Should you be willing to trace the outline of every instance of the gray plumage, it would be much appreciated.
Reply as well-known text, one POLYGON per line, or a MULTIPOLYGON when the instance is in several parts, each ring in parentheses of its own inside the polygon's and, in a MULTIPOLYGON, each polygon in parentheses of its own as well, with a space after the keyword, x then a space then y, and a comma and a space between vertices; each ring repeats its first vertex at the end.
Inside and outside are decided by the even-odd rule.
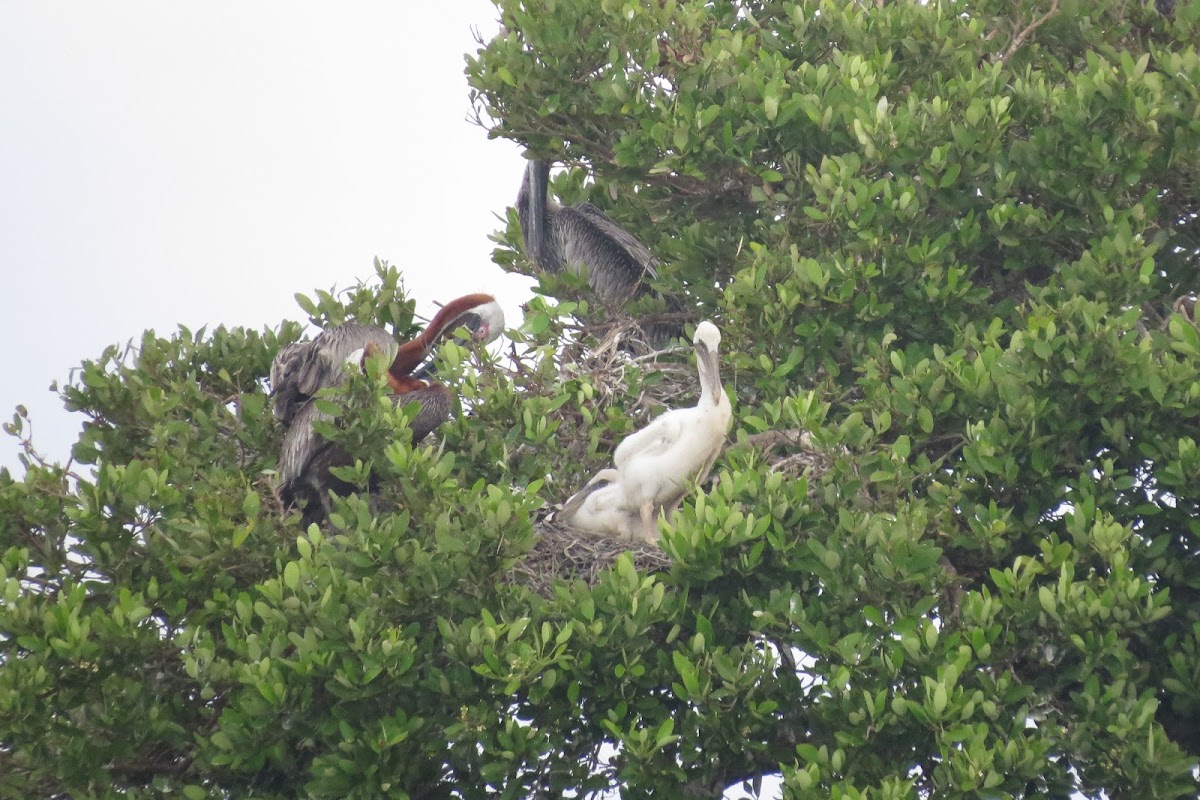
POLYGON ((658 261, 644 245, 591 203, 562 206, 548 199, 549 162, 535 160, 528 163, 517 201, 517 208, 527 255, 542 270, 558 274, 565 269, 578 273, 581 267, 587 267, 589 285, 604 302, 618 305, 647 292, 649 279, 655 278, 658 261))
POLYGON ((354 489, 331 476, 329 468, 353 464, 353 459, 345 450, 315 433, 314 423, 329 419, 318 410, 313 397, 322 389, 344 384, 349 364, 361 365, 370 353, 385 355, 389 363, 387 377, 394 405, 418 402, 420 409, 410 425, 415 442, 421 440, 450 416, 453 402, 449 390, 438 384, 428 385, 411 373, 445 335, 465 326, 469 333, 468 341, 491 342, 504 330, 504 312, 491 294, 462 295, 441 308, 423 332, 401 345, 382 327, 350 323, 327 329, 310 342, 285 345, 277 354, 270 371, 274 413, 285 428, 279 464, 282 481, 279 493, 286 508, 304 500, 306 524, 320 520, 328 511, 328 491, 345 494, 354 489))
MULTIPOLYGON (((369 346, 389 355, 396 352, 398 344, 384 328, 356 323, 348 323, 325 330, 309 342, 288 344, 278 352, 272 364, 270 376, 274 402, 273 411, 285 429, 279 463, 281 478, 280 497, 286 509, 304 501, 303 525, 319 522, 328 512, 328 491, 332 490, 343 496, 354 489, 335 478, 328 471, 333 467, 353 465, 353 461, 344 449, 316 434, 313 423, 330 418, 318 410, 312 398, 320 389, 342 385, 346 379, 346 363, 353 355, 369 346)), ((395 402, 417 399, 412 393, 395 398, 395 402)), ((419 435, 423 436, 443 421, 440 419, 419 435)), ((418 439, 417 420, 413 421, 414 442, 418 439)))
MULTIPOLYGON (((604 304, 619 308, 632 300, 647 294, 659 296, 648 283, 657 277, 658 260, 645 245, 592 204, 584 202, 564 207, 548 199, 550 162, 530 160, 516 201, 526 255, 541 270, 555 274, 567 270, 577 274, 586 266, 589 286, 604 304)), ((682 323, 673 321, 651 321, 642 325, 648 342, 656 348, 683 334, 682 323)), ((667 295, 664 300, 670 313, 678 313, 684 308, 676 298, 667 295)))
MULTIPOLYGON (((329 421, 331 417, 318 410, 316 403, 309 402, 298 409, 284 433, 280 461, 281 484, 280 497, 286 509, 303 500, 305 509, 302 522, 305 527, 314 522, 319 522, 329 511, 328 491, 345 496, 355 488, 335 478, 330 472, 330 468, 353 465, 353 459, 342 447, 318 435, 312 426, 319 421, 329 421)), ((422 406, 410 424, 415 445, 450 417, 452 409, 450 393, 444 386, 436 384, 392 397, 393 406, 403 406, 416 401, 422 406)))
POLYGON ((382 353, 394 353, 398 347, 395 340, 384 328, 354 323, 349 323, 325 330, 310 342, 289 344, 280 350, 272 364, 270 375, 275 415, 285 427, 289 426, 312 396, 321 388, 341 385, 345 379, 345 362, 354 353, 372 344, 382 353))

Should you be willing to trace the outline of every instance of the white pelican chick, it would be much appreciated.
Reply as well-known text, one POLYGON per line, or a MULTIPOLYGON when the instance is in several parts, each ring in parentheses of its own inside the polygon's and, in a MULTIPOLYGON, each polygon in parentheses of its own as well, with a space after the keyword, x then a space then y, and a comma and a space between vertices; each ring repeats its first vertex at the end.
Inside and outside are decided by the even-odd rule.
POLYGON ((584 488, 569 498, 555 515, 556 519, 569 526, 601 536, 624 541, 635 541, 638 535, 638 517, 626 509, 625 497, 619 482, 620 474, 616 469, 607 468, 597 473, 584 488))
POLYGON ((642 537, 650 544, 658 541, 657 509, 665 509, 669 515, 685 494, 690 483, 704 481, 721 451, 732 422, 731 404, 721 385, 718 367, 718 351, 721 335, 717 327, 709 321, 703 321, 697 326, 694 338, 701 395, 696 407, 666 411, 641 430, 624 439, 614 452, 614 462, 620 477, 615 485, 621 496, 624 512, 640 516, 642 537))

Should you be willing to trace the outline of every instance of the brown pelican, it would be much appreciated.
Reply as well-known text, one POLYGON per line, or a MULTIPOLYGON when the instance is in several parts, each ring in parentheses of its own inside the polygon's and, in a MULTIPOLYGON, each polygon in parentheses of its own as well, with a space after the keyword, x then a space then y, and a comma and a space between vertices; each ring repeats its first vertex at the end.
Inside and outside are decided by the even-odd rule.
MULTIPOLYGON (((595 206, 585 202, 563 207, 548 198, 550 163, 542 160, 529 160, 517 199, 517 207, 526 255, 538 268, 546 272, 559 273, 565 269, 577 273, 586 266, 589 285, 603 303, 616 308, 651 291, 647 282, 657 277, 658 261, 644 245, 595 206)), ((646 331, 652 343, 658 347, 682 332, 678 323, 659 323, 648 324, 646 331)), ((670 311, 677 312, 683 308, 676 299, 669 297, 665 299, 670 311)))
POLYGON ((618 305, 646 291, 645 280, 655 278, 658 261, 645 246, 591 203, 562 206, 548 199, 550 163, 546 161, 530 160, 516 202, 527 256, 543 271, 557 273, 567 269, 577 273, 582 266, 587 268, 589 285, 603 301, 618 305))
POLYGON ((619 482, 620 474, 616 469, 606 468, 597 473, 586 486, 566 501, 553 519, 575 528, 618 540, 632 542, 637 539, 639 531, 637 514, 627 510, 624 494, 619 482))
POLYGON ((702 321, 697 327, 693 340, 696 353, 701 395, 696 407, 670 410, 659 416, 645 428, 625 438, 614 452, 614 463, 619 473, 625 509, 639 514, 644 538, 651 543, 658 541, 657 511, 664 508, 669 515, 684 495, 690 482, 704 480, 721 451, 732 422, 731 404, 721 385, 718 367, 718 350, 721 338, 718 328, 709 321, 702 321))
POLYGON ((504 314, 492 296, 483 294, 463 296, 443 306, 420 335, 399 346, 386 330, 374 326, 347 324, 325 330, 310 342, 287 345, 278 352, 270 371, 275 414, 285 427, 279 467, 282 479, 280 494, 286 508, 306 500, 304 525, 319 521, 328 511, 328 490, 344 495, 353 489, 329 475, 329 468, 353 464, 353 459, 345 450, 315 434, 313 423, 327 418, 311 400, 318 390, 343 384, 347 362, 360 366, 369 356, 378 353, 394 354, 386 376, 397 406, 420 402, 420 411, 410 423, 414 442, 420 441, 450 416, 453 401, 446 387, 419 379, 412 374, 444 334, 465 326, 475 341, 493 341, 504 329, 504 314))

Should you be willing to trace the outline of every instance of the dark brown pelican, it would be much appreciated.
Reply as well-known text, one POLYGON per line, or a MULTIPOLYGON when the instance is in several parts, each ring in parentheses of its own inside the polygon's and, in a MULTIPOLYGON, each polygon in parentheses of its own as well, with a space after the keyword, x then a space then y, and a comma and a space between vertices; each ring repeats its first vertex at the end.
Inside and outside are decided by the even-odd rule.
POLYGON ((670 410, 655 418, 647 427, 626 437, 613 452, 615 469, 601 470, 586 487, 566 502, 558 518, 566 524, 607 537, 628 540, 637 534, 650 544, 658 541, 657 515, 664 510, 669 517, 692 483, 703 481, 721 452, 732 421, 731 404, 721 385, 717 362, 720 332, 712 322, 704 321, 697 326, 694 339, 701 394, 696 407, 670 410))
POLYGON ((411 423, 414 443, 421 440, 449 417, 454 404, 448 388, 416 377, 412 374, 445 334, 466 326, 475 341, 489 342, 502 333, 505 316, 491 295, 475 294, 461 297, 443 306, 420 335, 399 346, 386 330, 374 326, 347 324, 325 330, 310 342, 287 345, 278 352, 270 371, 275 414, 285 427, 279 466, 282 480, 280 494, 286 508, 305 500, 304 525, 320 521, 328 511, 328 491, 345 494, 353 489, 329 474, 330 467, 352 465, 354 458, 338 446, 317 435, 312 424, 326 418, 311 399, 320 389, 340 385, 345 379, 347 362, 358 366, 375 353, 394 353, 386 376, 397 406, 418 402, 421 409, 411 423))
POLYGON ((565 269, 578 273, 581 267, 587 267, 589 285, 603 301, 618 306, 646 291, 646 279, 655 279, 658 261, 645 246, 591 203, 561 206, 548 198, 550 163, 542 160, 530 160, 516 202, 527 256, 542 270, 557 274, 565 269))
MULTIPOLYGON (((629 301, 650 292, 649 281, 657 277, 658 262, 649 249, 595 206, 585 202, 563 207, 548 198, 550 162, 530 159, 516 201, 526 255, 540 270, 556 274, 566 270, 577 273, 586 266, 589 285, 604 304, 619 308, 629 301)), ((672 323, 654 323, 646 331, 653 344, 660 345, 682 332, 679 325, 672 323)), ((680 310, 679 302, 667 297, 667 304, 672 311, 680 310)))

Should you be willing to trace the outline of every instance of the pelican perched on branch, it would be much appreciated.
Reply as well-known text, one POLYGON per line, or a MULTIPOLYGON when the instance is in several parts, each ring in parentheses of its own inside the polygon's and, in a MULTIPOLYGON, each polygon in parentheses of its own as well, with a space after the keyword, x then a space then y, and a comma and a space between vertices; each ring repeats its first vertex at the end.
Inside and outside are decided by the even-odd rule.
POLYGON ((563 207, 548 198, 550 164, 546 161, 533 160, 528 163, 517 201, 517 208, 527 255, 539 268, 547 272, 579 271, 581 267, 587 267, 589 284, 602 300, 618 305, 646 291, 645 280, 655 278, 658 261, 643 244, 619 226, 598 208, 588 202, 563 207))
MULTIPOLYGON (((657 277, 658 261, 646 246, 592 204, 584 202, 565 207, 556 203, 548 197, 550 164, 542 160, 530 160, 516 201, 526 255, 538 268, 546 272, 559 273, 566 270, 576 273, 586 267, 589 285, 603 303, 617 307, 650 291, 648 282, 657 277)), ((681 332, 679 325, 658 323, 650 325, 646 333, 659 345, 681 332)), ((672 298, 667 298, 668 306, 677 311, 681 306, 672 298)))
POLYGON ((320 389, 340 385, 345 381, 347 364, 359 369, 368 357, 382 353, 391 358, 386 377, 396 406, 419 402, 420 410, 410 424, 414 443, 421 440, 449 417, 454 406, 448 388, 416 377, 412 374, 445 334, 466 326, 474 341, 490 342, 503 331, 505 316, 491 295, 475 294, 461 297, 443 306, 420 334, 400 346, 383 328, 353 323, 330 328, 309 342, 287 345, 275 356, 270 375, 275 414, 285 427, 279 467, 282 479, 281 497, 286 507, 306 500, 304 524, 319 521, 327 512, 329 489, 343 495, 352 489, 330 475, 330 467, 351 465, 354 459, 343 449, 316 434, 313 423, 329 418, 318 410, 313 398, 320 389))
POLYGON ((721 385, 718 367, 719 330, 711 322, 703 321, 697 327, 694 338, 701 395, 696 407, 666 411, 645 428, 626 437, 614 452, 615 469, 601 470, 584 489, 568 500, 558 517, 567 524, 602 535, 618 538, 631 538, 637 533, 650 544, 658 540, 657 514, 664 509, 669 517, 691 483, 704 481, 721 451, 732 422, 732 407, 721 385))

